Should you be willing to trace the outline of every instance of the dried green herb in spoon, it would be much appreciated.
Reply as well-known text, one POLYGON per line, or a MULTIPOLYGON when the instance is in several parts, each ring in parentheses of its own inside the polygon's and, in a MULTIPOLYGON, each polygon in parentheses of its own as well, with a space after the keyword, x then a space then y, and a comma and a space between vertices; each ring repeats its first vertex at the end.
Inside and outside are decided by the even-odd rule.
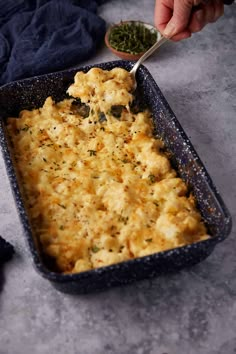
POLYGON ((112 47, 118 51, 126 52, 135 55, 146 51, 156 42, 157 38, 157 33, 154 29, 150 29, 141 23, 132 22, 128 23, 121 23, 122 24, 112 27, 109 34, 109 42, 112 47))

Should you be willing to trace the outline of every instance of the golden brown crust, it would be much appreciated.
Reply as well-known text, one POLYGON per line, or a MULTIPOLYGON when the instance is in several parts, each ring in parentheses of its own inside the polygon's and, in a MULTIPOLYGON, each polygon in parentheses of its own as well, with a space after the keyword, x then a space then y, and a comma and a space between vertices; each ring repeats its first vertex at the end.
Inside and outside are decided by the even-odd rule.
POLYGON ((31 111, 22 111, 19 119, 9 119, 7 128, 13 144, 13 152, 26 203, 34 230, 41 243, 45 253, 55 260, 59 271, 66 273, 79 272, 166 250, 208 238, 206 230, 193 198, 187 196, 187 187, 170 165, 167 155, 162 152, 163 142, 152 136, 152 125, 149 111, 134 114, 129 111, 129 103, 132 98, 132 84, 129 73, 122 69, 117 68, 109 72, 95 68, 86 73, 76 73, 75 82, 67 91, 90 106, 89 116, 85 119, 76 108, 76 104, 71 98, 55 104, 49 96, 42 108, 31 111), (114 117, 110 109, 114 103, 123 106, 120 117, 114 117), (91 85, 96 89, 91 96, 91 85))

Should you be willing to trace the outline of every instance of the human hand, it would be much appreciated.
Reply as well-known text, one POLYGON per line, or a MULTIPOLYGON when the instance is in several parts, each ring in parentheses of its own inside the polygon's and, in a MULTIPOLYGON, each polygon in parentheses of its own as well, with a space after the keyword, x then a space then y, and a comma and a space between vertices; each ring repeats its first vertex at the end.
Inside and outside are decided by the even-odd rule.
POLYGON ((222 0, 208 0, 203 2, 202 0, 156 0, 155 11, 155 24, 158 30, 166 37, 168 37, 175 41, 178 41, 190 37, 192 33, 201 31, 204 26, 209 23, 214 22, 224 13, 224 5, 222 0))

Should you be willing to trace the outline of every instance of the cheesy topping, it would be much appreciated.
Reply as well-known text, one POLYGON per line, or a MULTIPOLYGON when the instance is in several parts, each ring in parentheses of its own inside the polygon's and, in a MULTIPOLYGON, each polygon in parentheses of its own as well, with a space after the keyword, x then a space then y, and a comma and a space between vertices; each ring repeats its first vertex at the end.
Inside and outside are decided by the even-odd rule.
POLYGON ((49 96, 41 108, 30 111, 24 109, 20 114, 19 119, 9 118, 7 126, 23 195, 34 233, 40 242, 44 253, 54 261, 57 272, 74 273, 112 264, 189 244, 209 238, 192 195, 188 196, 186 185, 177 175, 163 150, 163 142, 153 137, 153 129, 150 112, 146 110, 138 113, 133 113, 129 106, 133 99, 132 92, 133 83, 129 72, 118 67, 108 72, 95 67, 87 73, 77 72, 74 83, 69 87, 68 92, 72 98, 56 103, 49 96))

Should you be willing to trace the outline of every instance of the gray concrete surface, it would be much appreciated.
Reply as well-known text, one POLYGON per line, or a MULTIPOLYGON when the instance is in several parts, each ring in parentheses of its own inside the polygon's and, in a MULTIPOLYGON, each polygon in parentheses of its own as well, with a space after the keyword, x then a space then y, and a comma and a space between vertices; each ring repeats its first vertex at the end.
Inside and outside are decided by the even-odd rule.
MULTIPOLYGON (((66 295, 58 292, 45 280, 36 273, 32 266, 12 196, 3 161, 0 156, 0 233, 14 245, 17 253, 12 261, 5 265, 4 270, 5 281, 0 296, 0 354, 78 354, 236 354, 236 245, 234 228, 229 238, 217 246, 208 259, 189 270, 184 270, 177 274, 140 282, 126 287, 112 289, 95 295, 77 296, 66 295)), ((151 58, 145 64, 160 87, 173 110, 190 138, 213 179, 232 215, 235 224, 236 218, 236 47, 236 6, 225 9, 225 15, 217 23, 207 26, 203 31, 180 43, 171 43, 162 48, 151 58)), ((101 15, 109 22, 117 22, 128 19, 139 19, 149 22, 153 21, 154 0, 135 0, 123 1, 113 0, 100 8, 101 15)), ((112 60, 116 58, 104 46, 88 63, 97 63, 112 60)))

